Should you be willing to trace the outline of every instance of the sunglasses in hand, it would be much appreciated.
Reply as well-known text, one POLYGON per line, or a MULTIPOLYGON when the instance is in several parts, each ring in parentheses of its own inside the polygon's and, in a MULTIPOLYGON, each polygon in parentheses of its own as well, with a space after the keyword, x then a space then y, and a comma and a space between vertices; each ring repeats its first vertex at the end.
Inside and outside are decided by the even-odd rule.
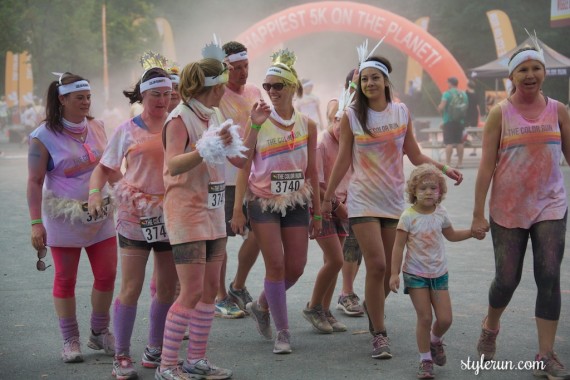
POLYGON ((46 263, 42 260, 46 257, 47 253, 47 249, 48 248, 44 247, 43 248, 37 251, 37 254, 38 260, 36 264, 36 267, 38 271, 44 271, 48 268, 51 267, 51 264, 46 266, 46 263))

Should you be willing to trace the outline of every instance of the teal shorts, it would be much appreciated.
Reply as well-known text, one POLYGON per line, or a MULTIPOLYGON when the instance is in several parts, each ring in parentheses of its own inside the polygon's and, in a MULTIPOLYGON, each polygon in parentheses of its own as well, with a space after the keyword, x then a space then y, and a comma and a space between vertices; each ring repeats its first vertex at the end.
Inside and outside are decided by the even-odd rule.
POLYGON ((414 289, 427 288, 431 290, 448 290, 448 273, 436 278, 427 278, 403 272, 404 284, 404 294, 409 294, 409 288, 414 289))

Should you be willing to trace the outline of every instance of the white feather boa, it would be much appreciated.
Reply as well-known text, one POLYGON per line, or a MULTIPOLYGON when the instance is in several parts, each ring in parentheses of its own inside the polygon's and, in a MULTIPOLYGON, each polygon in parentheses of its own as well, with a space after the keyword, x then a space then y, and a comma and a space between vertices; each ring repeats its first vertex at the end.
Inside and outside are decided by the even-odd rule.
MULTIPOLYGON (((87 202, 68 198, 57 197, 51 190, 46 190, 43 195, 42 204, 43 202, 44 209, 48 216, 52 218, 58 218, 63 217, 65 221, 69 221, 73 224, 80 223, 84 218, 85 212, 83 209, 83 205, 87 202)), ((109 212, 111 216, 114 209, 114 201, 112 197, 110 197, 109 212)))
POLYGON ((245 158, 246 156, 242 153, 248 150, 244 145, 239 133, 240 126, 233 124, 233 119, 229 119, 217 127, 213 126, 208 128, 203 134, 196 144, 196 149, 207 164, 224 164, 226 157, 238 157, 245 158), (228 146, 224 145, 219 135, 219 133, 223 128, 229 126, 228 130, 232 137, 232 142, 228 146))
POLYGON ((254 195, 248 188, 246 198, 249 201, 258 201, 262 207, 262 211, 277 212, 281 213, 282 217, 286 217, 286 212, 288 207, 294 208, 297 206, 311 205, 312 187, 309 182, 305 182, 303 187, 299 190, 295 192, 283 195, 276 196, 272 198, 261 198, 254 195))
POLYGON ((142 215, 153 215, 154 211, 158 210, 162 211, 163 195, 155 195, 144 193, 139 189, 129 184, 123 179, 122 179, 113 185, 113 194, 118 204, 127 206, 130 211, 142 215))

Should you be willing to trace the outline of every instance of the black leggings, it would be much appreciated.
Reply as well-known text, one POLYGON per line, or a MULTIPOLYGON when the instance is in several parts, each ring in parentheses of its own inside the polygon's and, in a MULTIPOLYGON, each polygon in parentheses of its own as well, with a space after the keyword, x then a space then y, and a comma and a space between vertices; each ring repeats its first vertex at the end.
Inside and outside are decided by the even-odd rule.
POLYGON ((496 274, 489 291, 489 305, 494 308, 503 308, 508 305, 521 279, 524 258, 529 236, 532 242, 533 256, 534 276, 538 291, 535 306, 535 317, 547 320, 555 321, 559 319, 561 307, 560 278, 560 267, 564 253, 567 212, 563 219, 543 221, 533 224, 529 229, 515 228, 506 228, 497 224, 491 219, 491 232, 495 254, 495 260, 496 274))

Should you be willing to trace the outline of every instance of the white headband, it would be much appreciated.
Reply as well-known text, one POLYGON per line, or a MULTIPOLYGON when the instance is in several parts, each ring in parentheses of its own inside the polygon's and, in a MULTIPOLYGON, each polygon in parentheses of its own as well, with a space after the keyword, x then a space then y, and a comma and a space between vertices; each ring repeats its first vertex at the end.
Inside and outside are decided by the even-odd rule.
POLYGON ((363 63, 362 63, 359 68, 359 74, 361 73, 364 68, 375 68, 379 70, 384 73, 387 77, 389 77, 389 73, 387 67, 383 64, 381 62, 375 61, 367 61, 363 63))
POLYGON ((152 78, 140 84, 140 92, 141 94, 146 91, 153 88, 164 87, 170 87, 172 90, 172 82, 170 78, 164 77, 155 77, 157 78, 152 78))
POLYGON ((289 71, 279 67, 274 66, 270 66, 266 73, 266 77, 272 75, 281 77, 293 83, 297 83, 297 79, 292 72, 289 71))
POLYGON ((244 60, 248 59, 247 51, 244 51, 229 55, 228 54, 227 58, 230 63, 233 62, 244 60))
POLYGON ((79 91, 90 90, 90 86, 88 81, 84 80, 79 81, 68 84, 62 85, 61 84, 58 88, 59 95, 65 95, 70 93, 79 91))
POLYGON ((223 69, 223 70, 219 75, 211 77, 205 77, 204 87, 211 87, 216 85, 219 84, 227 83, 229 79, 229 71, 221 62, 223 69))
POLYGON ((170 78, 173 84, 179 84, 180 82, 180 76, 178 75, 172 74, 171 73, 170 78))
POLYGON ((545 66, 545 62, 544 55, 542 51, 530 50, 524 50, 516 55, 509 63, 508 66, 510 76, 514 70, 522 63, 528 60, 536 60, 540 62, 545 66))

